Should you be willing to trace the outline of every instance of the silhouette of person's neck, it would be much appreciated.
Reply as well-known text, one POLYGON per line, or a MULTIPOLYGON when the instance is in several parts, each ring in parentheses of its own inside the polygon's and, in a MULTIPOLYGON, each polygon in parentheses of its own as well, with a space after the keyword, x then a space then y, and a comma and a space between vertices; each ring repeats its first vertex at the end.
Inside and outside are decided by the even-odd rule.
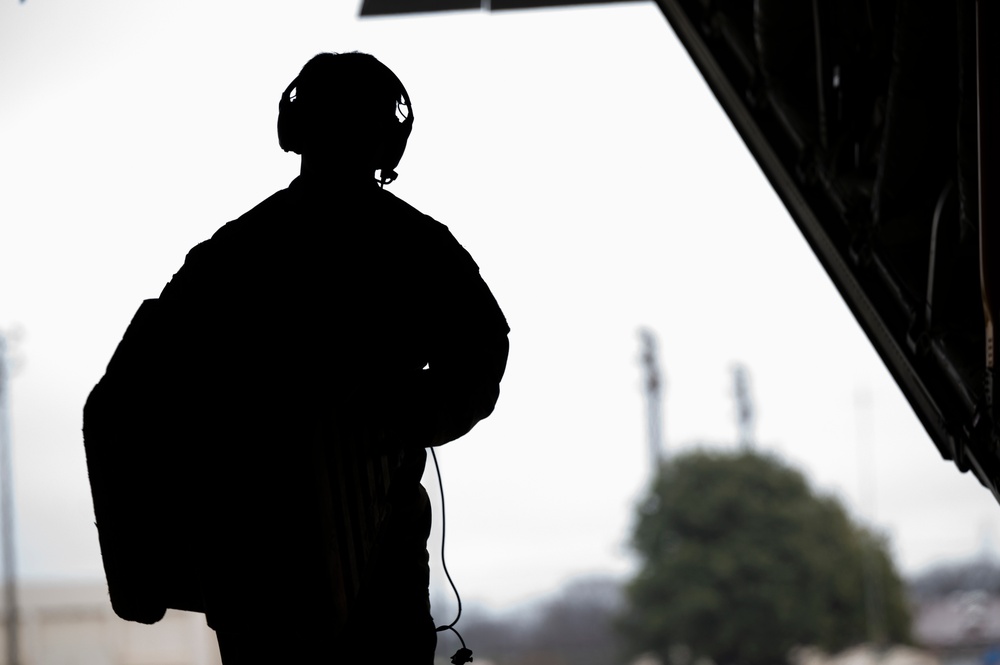
POLYGON ((346 162, 335 159, 327 159, 313 155, 303 155, 301 160, 300 173, 302 179, 316 184, 337 189, 353 189, 375 187, 374 168, 368 168, 355 162, 346 162))

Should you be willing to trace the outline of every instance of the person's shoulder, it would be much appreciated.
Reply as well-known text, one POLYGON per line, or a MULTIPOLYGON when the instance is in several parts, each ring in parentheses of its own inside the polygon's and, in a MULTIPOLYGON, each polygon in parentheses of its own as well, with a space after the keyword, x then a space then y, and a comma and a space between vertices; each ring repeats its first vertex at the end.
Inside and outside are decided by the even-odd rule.
POLYGON ((192 248, 187 255, 186 262, 217 261, 225 261, 227 257, 235 257, 252 255, 254 247, 270 245, 278 222, 288 217, 293 200, 288 188, 277 191, 246 212, 217 229, 211 237, 192 248))
POLYGON ((288 188, 277 191, 237 218, 225 224, 216 231, 208 242, 215 244, 225 243, 238 240, 249 235, 254 235, 288 214, 293 199, 288 188))
POLYGON ((447 225, 428 215, 388 191, 380 190, 379 194, 380 202, 386 208, 384 217, 392 221, 397 227, 395 231, 403 237, 422 243, 440 244, 460 246, 447 225))
POLYGON ((387 190, 381 189, 377 191, 377 199, 382 206, 392 213, 392 218, 404 223, 417 225, 424 228, 447 229, 447 227, 430 216, 422 212, 407 202, 387 190))
POLYGON ((224 280, 241 261, 250 261, 257 253, 254 247, 267 245, 266 237, 268 229, 287 207, 289 197, 286 189, 271 195, 237 218, 223 225, 209 238, 192 247, 186 254, 183 265, 167 284, 161 294, 162 298, 193 289, 205 289, 210 285, 224 280))
POLYGON ((389 192, 382 190, 383 204, 390 208, 390 218, 396 220, 397 231, 415 251, 423 254, 428 258, 431 265, 439 265, 443 268, 453 268, 457 267, 478 272, 478 266, 469 253, 454 236, 447 225, 426 214, 389 192))

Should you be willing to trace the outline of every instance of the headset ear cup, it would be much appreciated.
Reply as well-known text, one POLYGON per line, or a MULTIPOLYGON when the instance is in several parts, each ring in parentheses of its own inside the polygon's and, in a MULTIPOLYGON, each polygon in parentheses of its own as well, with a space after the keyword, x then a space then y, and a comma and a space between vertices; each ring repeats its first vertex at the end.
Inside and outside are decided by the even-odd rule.
POLYGON ((277 130, 279 145, 285 152, 293 152, 301 155, 302 150, 301 139, 302 132, 300 110, 291 97, 291 92, 295 89, 298 79, 297 77, 285 90, 279 102, 279 111, 277 123, 277 130))
POLYGON ((390 178, 395 179, 395 168, 399 163, 405 150, 412 125, 407 121, 402 123, 397 122, 390 132, 385 145, 383 154, 379 161, 379 168, 383 174, 392 174, 390 178))
POLYGON ((407 113, 401 122, 396 120, 396 115, 393 116, 392 127, 386 132, 387 138, 384 148, 384 152, 379 161, 383 184, 395 179, 398 174, 394 171, 405 151, 408 139, 411 132, 414 118, 412 106, 407 93, 401 82, 390 69, 384 68, 397 90, 396 101, 397 107, 405 107, 407 113))

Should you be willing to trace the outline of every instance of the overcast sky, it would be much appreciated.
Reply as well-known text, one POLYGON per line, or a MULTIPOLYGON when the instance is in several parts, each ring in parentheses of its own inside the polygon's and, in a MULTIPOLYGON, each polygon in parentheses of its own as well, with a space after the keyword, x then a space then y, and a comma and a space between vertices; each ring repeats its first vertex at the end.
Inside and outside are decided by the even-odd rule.
MULTIPOLYGON (((626 546, 632 509, 649 474, 637 330, 644 325, 658 334, 665 382, 664 428, 668 453, 702 442, 730 448, 737 437, 731 371, 735 362, 749 366, 760 448, 777 452, 890 536, 897 560, 907 574, 940 560, 974 555, 1000 536, 1000 511, 991 495, 939 455, 657 8, 647 4, 490 14, 476 12, 359 20, 355 3, 330 1, 2 0, 0 12, 0 330, 23 331, 13 348, 20 368, 11 385, 19 566, 27 578, 96 579, 102 574, 80 433, 81 409, 140 301, 157 295, 191 247, 293 179, 298 161, 278 148, 274 130, 279 95, 307 59, 319 51, 371 51, 399 75, 412 97, 417 123, 391 191, 444 223, 475 257, 511 324, 511 357, 496 413, 465 438, 440 450, 448 501, 448 564, 465 597, 501 608, 550 592, 573 575, 628 572, 632 563, 626 546)), ((264 343, 258 363, 282 354, 264 343)), ((262 340, 283 321, 262 320, 262 340)))

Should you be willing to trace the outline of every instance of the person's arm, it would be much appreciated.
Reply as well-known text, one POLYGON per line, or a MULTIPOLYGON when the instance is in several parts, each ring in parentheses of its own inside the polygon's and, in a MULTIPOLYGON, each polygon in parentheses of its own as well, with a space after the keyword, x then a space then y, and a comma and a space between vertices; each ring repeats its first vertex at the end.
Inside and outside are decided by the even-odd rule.
POLYGON ((427 366, 420 374, 414 387, 410 409, 425 446, 439 446, 465 435, 480 421, 492 413, 499 396, 499 385, 506 367, 509 347, 507 322, 493 295, 479 273, 478 265, 443 225, 435 229, 439 235, 427 257, 429 292, 426 297, 431 331, 427 366))

